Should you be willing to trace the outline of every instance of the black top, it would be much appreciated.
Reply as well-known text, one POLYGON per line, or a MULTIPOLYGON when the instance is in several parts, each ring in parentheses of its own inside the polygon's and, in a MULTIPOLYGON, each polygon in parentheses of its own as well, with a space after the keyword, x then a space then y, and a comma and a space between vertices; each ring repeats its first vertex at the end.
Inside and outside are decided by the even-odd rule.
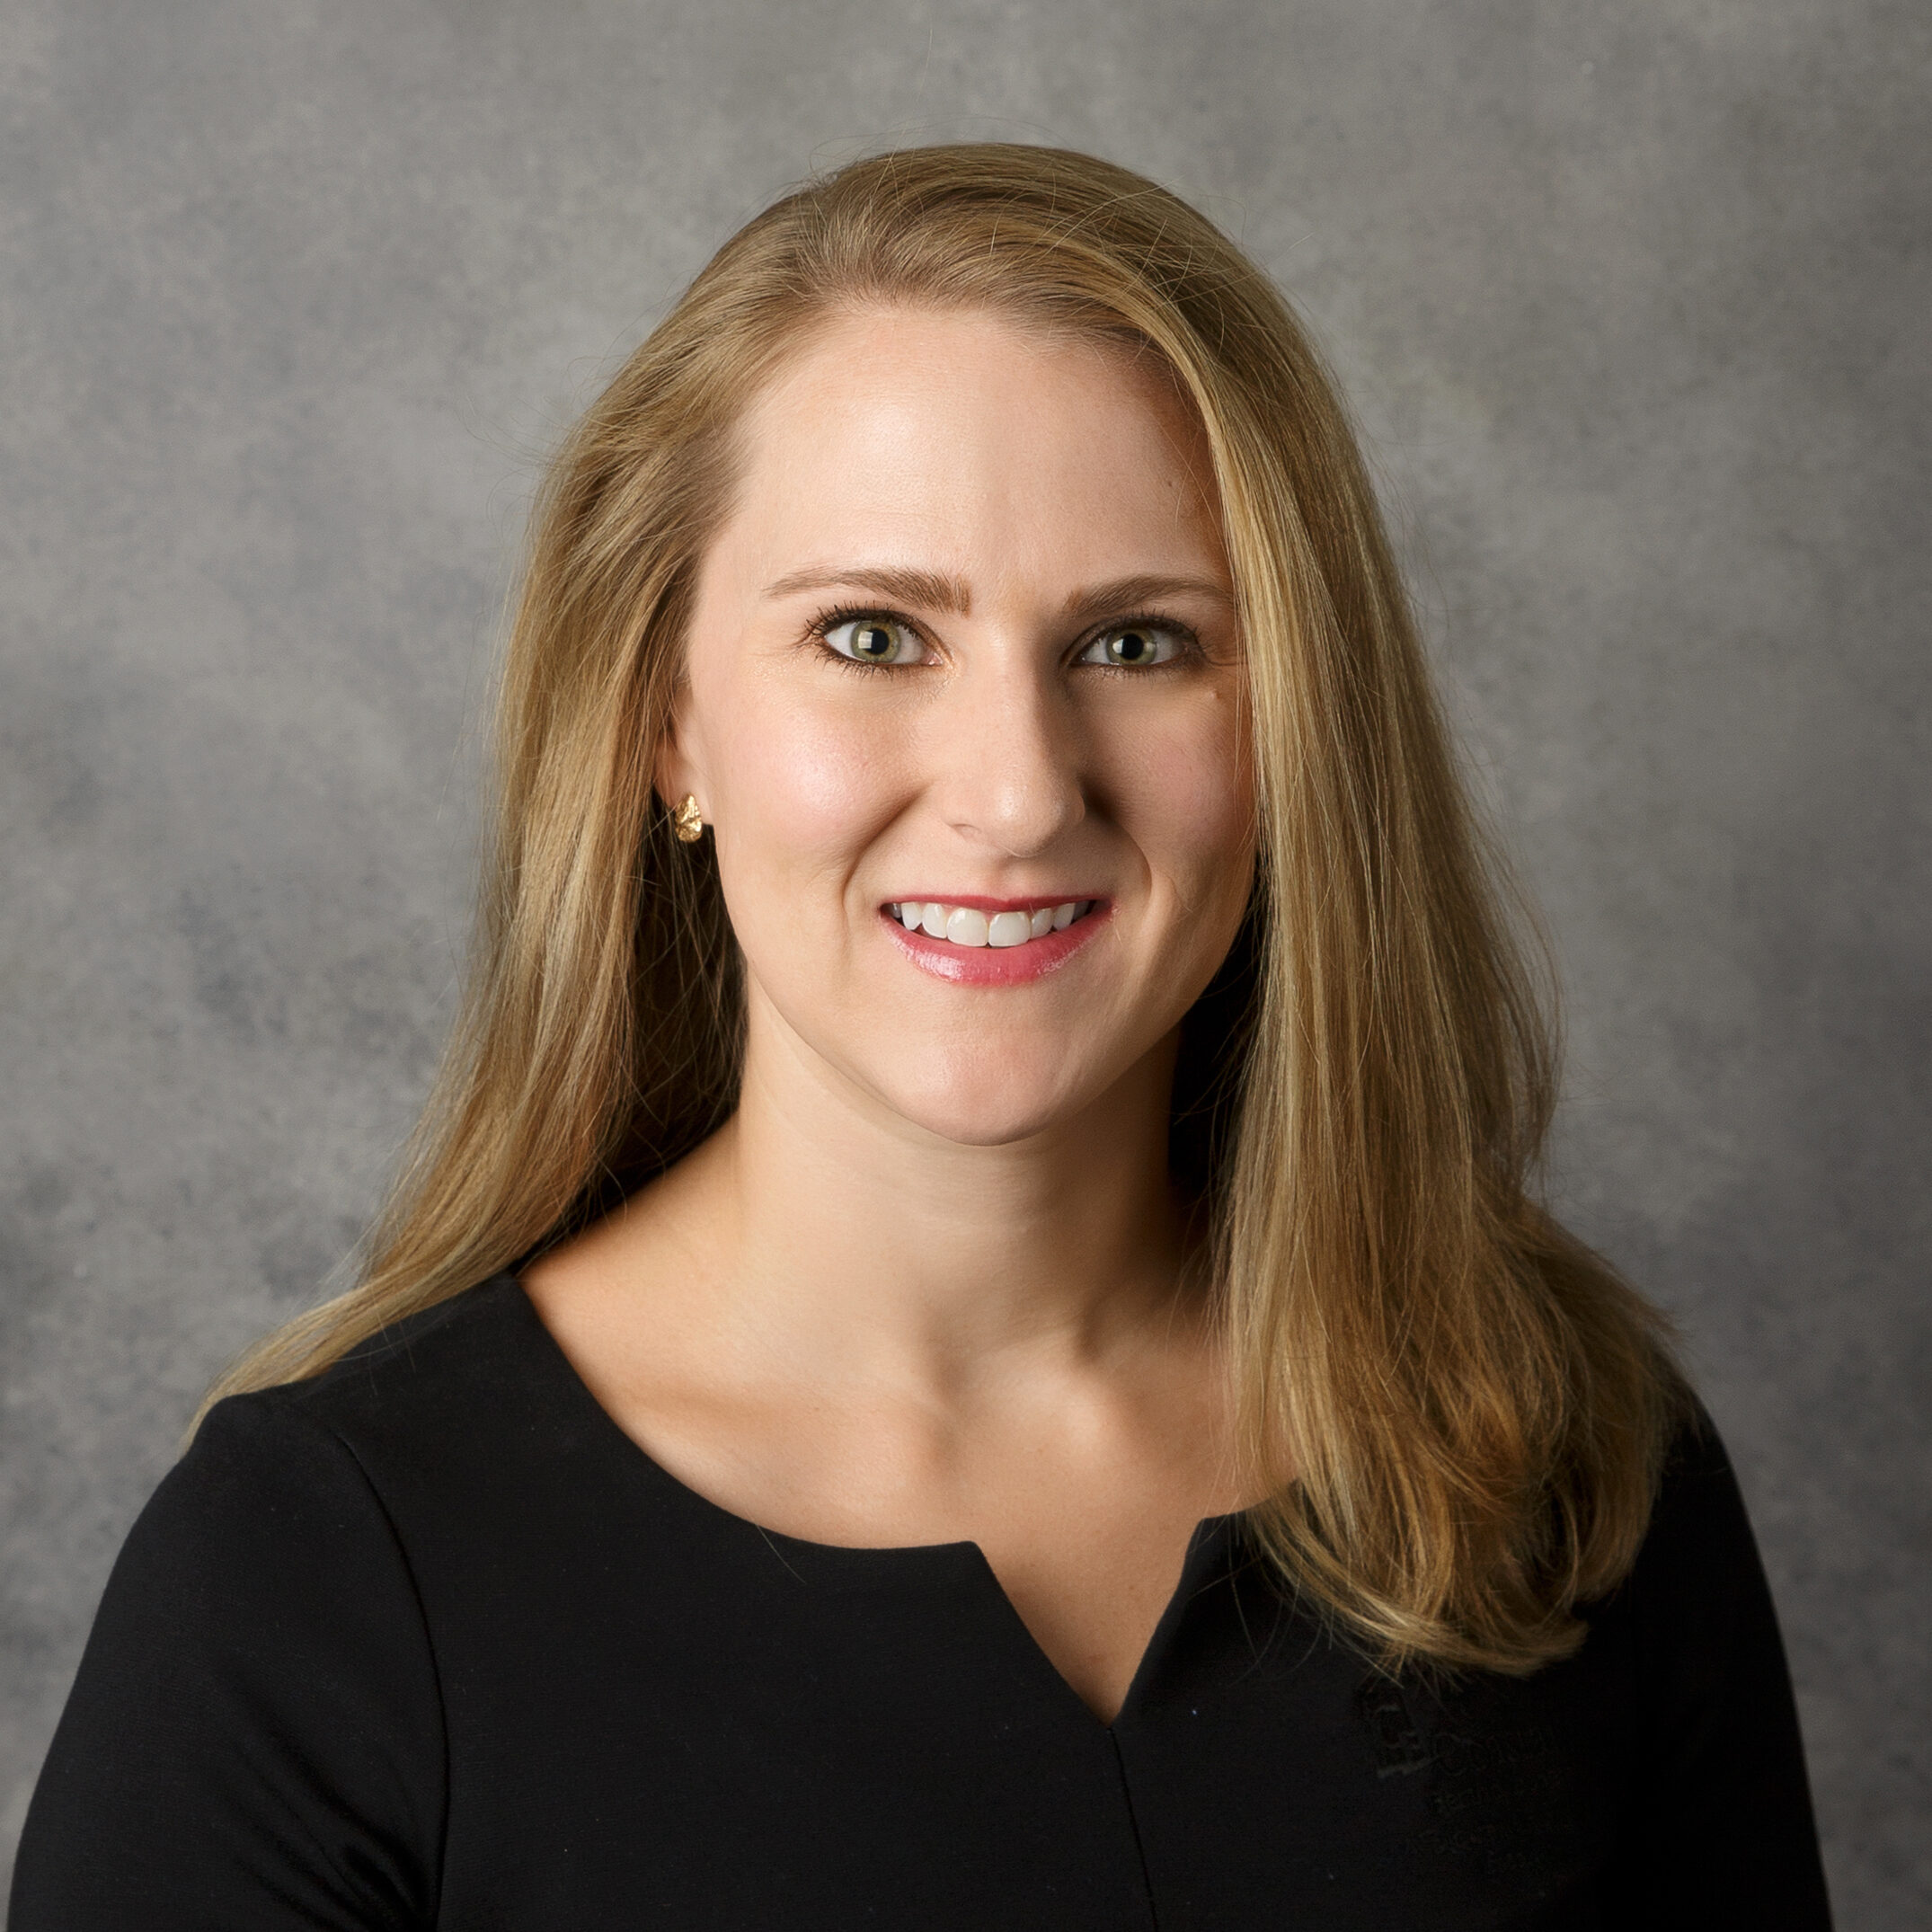
POLYGON ((508 1276, 406 1323, 312 1381, 221 1403, 137 1521, 119 1560, 28 1819, 13 1893, 12 1932, 244 1932, 439 1927, 477 1932, 900 1928, 915 1932, 1135 1932, 1233 1928, 1824 1928, 1828 1919, 1788 1680, 1764 1580, 1729 1465, 1707 1432, 1679 1445, 1641 1560, 1573 1659, 1529 1677, 1385 1680, 1244 1558, 1236 1519, 1204 1522, 1116 1723, 1101 1724, 1039 1651, 974 1544, 853 1550, 772 1535, 695 1494, 645 1458, 594 1401, 508 1276))

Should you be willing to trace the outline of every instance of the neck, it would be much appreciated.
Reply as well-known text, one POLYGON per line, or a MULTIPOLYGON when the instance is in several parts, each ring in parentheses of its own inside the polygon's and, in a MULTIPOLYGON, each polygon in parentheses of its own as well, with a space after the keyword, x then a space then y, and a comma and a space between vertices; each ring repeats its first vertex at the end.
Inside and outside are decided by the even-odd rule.
POLYGON ((701 1267, 713 1309, 742 1347, 821 1382, 911 1385, 954 1396, 1023 1356, 1097 1359, 1173 1315, 1185 1245, 1166 1173, 1173 1041, 1163 1042, 1083 1111, 1025 1138, 994 1146, 965 1146, 915 1126, 830 1068, 755 1001, 740 1105, 730 1124, 669 1180, 671 1210, 701 1267))

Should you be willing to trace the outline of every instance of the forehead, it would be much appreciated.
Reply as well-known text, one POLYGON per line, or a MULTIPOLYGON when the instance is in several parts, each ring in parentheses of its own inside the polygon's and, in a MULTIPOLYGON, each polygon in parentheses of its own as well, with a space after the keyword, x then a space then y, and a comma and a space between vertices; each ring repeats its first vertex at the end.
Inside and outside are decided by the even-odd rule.
POLYGON ((1046 334, 990 314, 883 307, 840 314, 824 322, 749 410, 740 429, 739 483, 732 514, 720 536, 718 563, 775 574, 800 562, 889 562, 957 571, 982 581, 989 572, 1062 578, 1118 575, 1150 570, 1226 576, 1204 436, 1161 366, 1122 347, 1046 334))

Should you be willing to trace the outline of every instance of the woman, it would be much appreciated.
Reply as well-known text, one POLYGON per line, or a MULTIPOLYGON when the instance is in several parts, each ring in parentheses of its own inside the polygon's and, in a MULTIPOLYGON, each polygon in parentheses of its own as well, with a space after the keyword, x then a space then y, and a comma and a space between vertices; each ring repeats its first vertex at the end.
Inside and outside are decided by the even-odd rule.
POLYGON ((1135 175, 1077 155, 989 146, 866 161, 780 203, 731 240, 595 405, 560 457, 541 510, 503 695, 497 843, 467 1019, 363 1282, 245 1360, 129 1540, 37 1796, 18 1872, 14 1932, 119 1927, 1554 1927, 1826 1923, 1801 1756, 1776 1627, 1733 1483, 1646 1307, 1525 1192, 1551 1099, 1550 1058, 1491 896, 1369 489, 1332 390, 1278 295, 1200 216, 1135 175))

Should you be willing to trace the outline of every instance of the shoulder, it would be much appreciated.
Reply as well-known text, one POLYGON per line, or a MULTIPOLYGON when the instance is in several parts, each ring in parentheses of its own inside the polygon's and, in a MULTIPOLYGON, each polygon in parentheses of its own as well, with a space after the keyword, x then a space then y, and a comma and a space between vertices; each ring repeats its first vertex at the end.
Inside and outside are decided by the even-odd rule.
POLYGON ((1699 1405, 1687 1421, 1668 1455, 1649 1531, 1630 1574, 1611 1607, 1612 1617, 1626 1620, 1634 1645, 1638 1705, 1658 1733, 1707 1750, 1719 1733, 1736 1739, 1775 1733, 1776 1750, 1791 1759, 1797 1751, 1790 1687, 1776 1612, 1742 1493, 1729 1455, 1709 1415, 1699 1405))
POLYGON ((96 1628, 95 1648, 130 1670, 142 1655, 194 1656, 209 1682, 323 1665, 332 1678, 373 1684, 372 1703, 427 1708, 442 1573, 441 1547, 453 1537, 474 1550, 502 1546, 506 1517, 544 1519, 548 1499, 533 1482, 498 1479, 513 1464, 541 1472, 550 1461, 545 1408, 569 1412, 569 1389, 544 1352, 547 1338, 513 1279, 504 1276, 393 1326, 311 1379, 234 1396, 217 1404, 135 1521, 116 1564, 96 1628))
POLYGON ((669 1545, 702 1526, 676 1485, 630 1442, 578 1377, 517 1279, 504 1274, 391 1325, 314 1378, 232 1398, 212 1408, 178 1477, 208 1484, 194 1464, 233 1463, 258 1515, 299 1506, 314 1511, 356 1506, 374 1513, 406 1564, 430 1629, 444 1635, 473 1630, 532 1577, 598 1561, 616 1511, 653 1544, 669 1545))
POLYGON ((259 1392, 271 1401, 311 1417, 323 1426, 355 1429, 402 1407, 449 1407, 485 1401, 507 1389, 527 1386, 546 1337, 518 1281, 506 1272, 387 1325, 350 1350, 317 1376, 259 1392))
POLYGON ((359 1344, 317 1376, 226 1400, 211 1410, 201 1430, 332 1437, 380 1486, 386 1476, 461 1475, 473 1462, 560 1432, 581 1431, 596 1420, 582 1414, 585 1395, 515 1278, 505 1273, 403 1319, 359 1344))
POLYGON ((233 1642, 262 1643, 273 1628, 325 1652, 349 1631, 361 1631, 372 1650, 391 1638, 415 1645, 490 1595, 492 1565, 533 1541, 584 1532, 574 1496, 603 1496, 629 1469, 611 1424, 572 1373, 514 1279, 504 1275, 391 1326, 313 1378, 238 1395, 217 1403, 134 1524, 117 1564, 105 1615, 132 1621, 217 1616, 233 1642), (334 1631, 325 1643, 315 1635, 316 1619, 334 1631))
POLYGON ((1715 1424, 1701 1403, 1691 1401, 1666 1453, 1649 1528, 1626 1587, 1640 1613, 1691 1595, 1713 1607, 1724 1591, 1713 1586, 1762 1590, 1762 1575, 1743 1495, 1731 1458, 1715 1424))
POLYGON ((362 1456, 333 1424, 330 1405, 278 1387, 218 1403, 137 1520, 115 1564, 29 1816, 18 1881, 22 1926, 244 1924, 325 1927, 418 1922, 433 1889, 444 1801, 445 1726, 438 1665, 412 1553, 362 1456))
POLYGON ((1628 1617, 1635 1668, 1628 1687, 1642 1757, 1629 1810, 1616 1922, 1669 1928, 1728 1923, 1813 1929, 1830 1925, 1795 1707, 1775 1609, 1733 1463, 1708 1414, 1698 1407, 1680 1431, 1667 1458, 1648 1535, 1612 1612, 1628 1617))
POLYGON ((514 1278, 501 1275, 400 1322, 363 1343, 315 1378, 227 1397, 209 1410, 187 1452, 162 1484, 137 1528, 137 1540, 164 1538, 178 1551, 216 1534, 247 1544, 277 1536, 320 1548, 361 1517, 406 1550, 425 1524, 474 1514, 526 1485, 504 1480, 511 1467, 541 1467, 570 1440, 595 1440, 602 1418, 563 1362, 514 1278))

